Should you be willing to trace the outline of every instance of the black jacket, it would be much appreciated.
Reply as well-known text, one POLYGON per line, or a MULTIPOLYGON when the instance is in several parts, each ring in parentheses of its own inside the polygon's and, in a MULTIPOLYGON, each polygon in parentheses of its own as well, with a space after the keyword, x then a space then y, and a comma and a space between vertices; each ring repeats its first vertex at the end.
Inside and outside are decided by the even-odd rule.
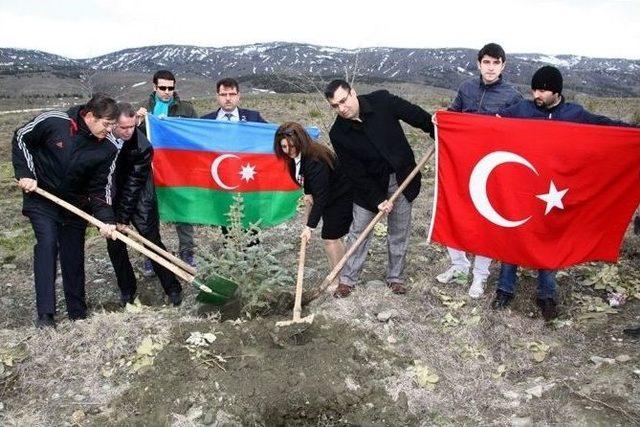
MULTIPOLYGON (((385 90, 381 90, 366 95, 358 96, 361 123, 338 116, 328 135, 347 176, 353 182, 354 203, 373 212, 377 212, 377 206, 387 198, 389 175, 395 173, 398 184, 402 183, 416 165, 413 152, 402 129, 400 120, 429 133, 433 137, 434 130, 430 114, 421 108, 385 90)), ((403 193, 410 202, 416 198, 420 190, 421 175, 419 172, 406 188, 403 193)))
MULTIPOLYGON (((71 108, 68 112, 52 111, 43 113, 15 131, 12 143, 12 159, 16 179, 25 178, 37 179, 38 186, 91 213, 103 222, 114 223, 113 211, 110 205, 112 201, 111 184, 119 144, 111 134, 101 141, 90 132, 81 114, 83 106, 71 108)), ((45 214, 55 218, 61 215, 76 218, 35 193, 25 194, 23 200, 23 212, 27 214, 32 211, 45 214)))
MULTIPOLYGON (((309 194, 313 196, 313 204, 306 225, 311 228, 316 228, 326 207, 330 205, 337 200, 345 198, 352 199, 352 187, 343 170, 338 161, 333 169, 324 161, 302 157, 301 162, 300 173, 303 178, 303 188, 305 194, 309 194)), ((291 158, 288 163, 289 173, 293 180, 297 183, 295 175, 295 161, 291 158)))
MULTIPOLYGON (((262 117, 258 111, 246 109, 238 108, 239 117, 240 121, 254 122, 267 123, 262 117)), ((220 109, 219 107, 218 109, 206 114, 201 117, 203 119, 209 119, 216 120, 220 109)))
POLYGON ((122 142, 122 147, 117 159, 115 176, 114 201, 113 206, 117 223, 129 224, 134 214, 140 215, 144 218, 155 205, 153 195, 144 190, 151 175, 151 164, 153 156, 153 149, 147 137, 137 128, 130 140, 122 142), (146 203, 139 204, 142 199, 146 199, 146 203), (140 206, 147 207, 140 210, 140 206))

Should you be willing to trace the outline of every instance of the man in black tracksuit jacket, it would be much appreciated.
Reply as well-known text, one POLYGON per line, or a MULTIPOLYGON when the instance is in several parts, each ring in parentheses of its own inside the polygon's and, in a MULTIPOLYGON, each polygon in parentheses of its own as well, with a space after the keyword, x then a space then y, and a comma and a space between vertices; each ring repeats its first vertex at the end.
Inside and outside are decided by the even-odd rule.
MULTIPOLYGON (((123 143, 116 164, 114 184, 114 201, 113 206, 117 224, 120 228, 132 223, 142 236, 163 249, 165 249, 160 236, 157 202, 152 179, 150 179, 153 149, 147 138, 136 126, 136 113, 129 103, 119 103, 118 108, 118 122, 113 134, 123 143)), ((126 245, 118 240, 108 240, 108 252, 115 271, 123 305, 134 302, 137 286, 134 271, 128 256, 126 245)), ((151 260, 153 267, 168 298, 175 307, 181 303, 181 286, 173 273, 151 260)))
POLYGON ((63 208, 32 192, 39 187, 88 212, 108 225, 101 229, 101 234, 107 238, 115 228, 115 220, 111 206, 110 184, 118 148, 117 142, 110 132, 114 125, 117 114, 116 101, 102 94, 97 94, 86 105, 72 108, 68 112, 54 111, 42 113, 15 132, 12 143, 12 160, 18 185, 24 190, 23 214, 30 219, 36 238, 34 249, 34 274, 38 319, 37 326, 55 326, 54 315, 56 311, 55 291, 56 261, 59 253, 68 316, 73 320, 85 318, 87 314, 85 295, 84 246, 86 222, 63 208))

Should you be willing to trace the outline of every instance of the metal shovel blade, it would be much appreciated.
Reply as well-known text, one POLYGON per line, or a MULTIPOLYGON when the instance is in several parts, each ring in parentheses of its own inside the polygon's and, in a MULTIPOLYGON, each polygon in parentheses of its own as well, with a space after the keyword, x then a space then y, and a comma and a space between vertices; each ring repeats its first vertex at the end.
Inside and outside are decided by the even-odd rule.
POLYGON ((217 305, 223 305, 228 301, 233 298, 239 286, 236 283, 229 279, 214 273, 199 283, 211 290, 211 293, 205 292, 201 292, 197 295, 196 300, 203 303, 207 303, 217 305))

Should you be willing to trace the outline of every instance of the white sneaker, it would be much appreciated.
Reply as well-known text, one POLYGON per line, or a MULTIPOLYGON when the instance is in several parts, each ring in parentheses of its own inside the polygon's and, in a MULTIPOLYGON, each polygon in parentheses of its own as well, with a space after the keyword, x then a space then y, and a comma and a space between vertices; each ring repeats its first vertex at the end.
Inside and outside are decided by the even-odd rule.
POLYGON ((468 295, 472 298, 476 299, 481 297, 483 295, 484 291, 485 280, 480 278, 475 278, 474 276, 471 287, 469 288, 468 295))
POLYGON ((450 282, 455 281, 459 283, 466 283, 467 279, 467 272, 463 270, 456 266, 452 266, 446 271, 436 276, 436 280, 441 283, 445 284, 450 282))

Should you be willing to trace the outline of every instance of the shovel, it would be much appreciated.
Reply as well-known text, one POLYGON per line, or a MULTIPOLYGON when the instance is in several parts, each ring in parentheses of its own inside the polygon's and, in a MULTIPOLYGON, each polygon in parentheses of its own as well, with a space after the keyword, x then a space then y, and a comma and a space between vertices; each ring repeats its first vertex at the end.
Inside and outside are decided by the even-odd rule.
MULTIPOLYGON (((200 299, 213 304, 222 304, 232 298, 236 292, 237 286, 235 283, 228 279, 218 275, 208 278, 204 284, 194 277, 195 275, 187 272, 156 253, 118 231, 113 231, 114 236, 130 247, 140 252, 172 272, 177 276, 189 283, 201 291, 200 296, 207 295, 200 299)), ((74 213, 93 225, 100 228, 104 227, 106 224, 73 205, 46 191, 40 188, 36 188, 35 192, 64 208, 74 213)))
POLYGON ((289 321, 282 321, 276 322, 276 326, 280 327, 282 326, 286 326, 298 323, 307 323, 311 324, 313 322, 314 314, 301 318, 302 294, 302 285, 304 273, 304 268, 306 252, 307 239, 302 238, 299 256, 297 276, 295 297, 293 313, 293 319, 289 321))
MULTIPOLYGON (((349 248, 341 259, 320 285, 314 289, 308 292, 305 296, 305 303, 312 301, 325 292, 328 287, 339 273, 347 261, 355 251, 364 241, 368 235, 385 214, 385 212, 380 210, 363 231, 357 239, 349 248)), ((388 200, 392 204, 399 196, 421 169, 433 155, 435 151, 435 145, 423 156, 414 168, 388 200)))
POLYGON ((143 244, 168 260, 175 265, 179 267, 188 273, 192 275, 196 275, 196 269, 190 265, 174 255, 167 251, 161 248, 141 235, 131 228, 127 227, 124 231, 128 236, 134 239, 143 244))

